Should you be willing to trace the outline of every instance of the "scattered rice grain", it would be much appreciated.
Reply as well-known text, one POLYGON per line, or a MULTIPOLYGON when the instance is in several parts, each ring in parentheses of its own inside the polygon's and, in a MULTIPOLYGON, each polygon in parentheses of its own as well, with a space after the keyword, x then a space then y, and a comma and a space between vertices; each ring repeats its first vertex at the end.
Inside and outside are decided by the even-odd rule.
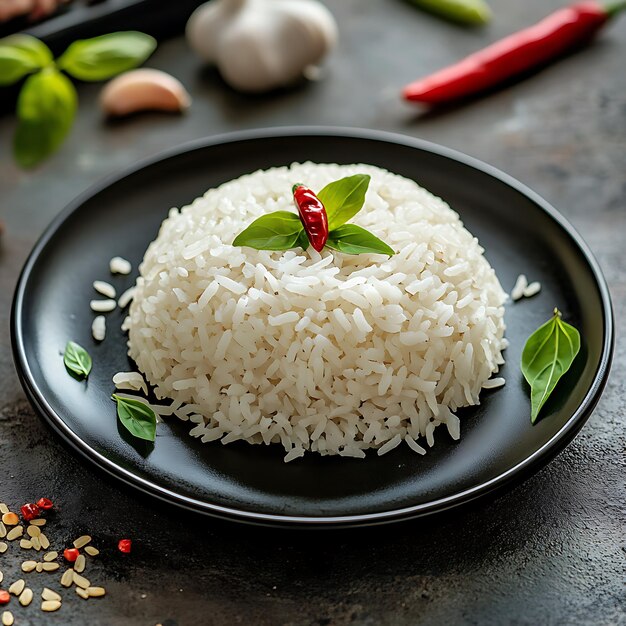
POLYGON ((27 533, 31 538, 34 537, 39 537, 41 533, 41 531, 39 527, 31 524, 27 528, 27 533))
POLYGON ((57 571, 60 567, 59 563, 53 562, 44 562, 42 565, 43 570, 47 572, 57 571))
POLYGON ((523 292, 523 296, 527 298, 531 297, 539 293, 541 289, 541 285, 539 281, 534 281, 525 288, 523 292))
POLYGON ((91 597, 103 597, 106 593, 106 592, 105 588, 101 587, 90 587, 86 590, 90 598, 91 597))
POLYGON ((81 553, 77 558, 75 562, 73 567, 75 572, 81 573, 85 570, 86 562, 85 556, 81 553))
POLYGON ((90 581, 78 573, 77 574, 74 570, 73 573, 73 582, 79 587, 86 589, 91 586, 90 581))
POLYGON ((91 536, 87 535, 83 535, 76 539, 73 543, 74 547, 78 549, 82 548, 91 542, 92 540, 91 536))
POLYGON ((65 587, 70 587, 73 583, 73 578, 74 572, 72 568, 68 568, 63 574, 60 580, 61 585, 65 587))
POLYGON ((111 259, 109 263, 110 271, 113 274, 119 274, 126 275, 130 273, 132 269, 132 266, 130 262, 122 257, 116 256, 111 259))
POLYGON ((52 612, 56 611, 61 608, 62 605, 60 601, 54 600, 44 600, 41 604, 41 610, 45 612, 52 612))
POLYGON ((43 600, 53 600, 60 601, 63 599, 62 598, 59 594, 52 590, 46 587, 44 587, 42 591, 41 596, 43 600))
POLYGON ((25 607, 29 605, 32 601, 34 595, 32 589, 28 588, 25 588, 19 597, 19 603, 25 607))
POLYGON ((96 312, 108 312, 112 311, 116 308, 117 304, 115 300, 108 299, 110 300, 91 300, 90 305, 91 309, 96 312))
POLYGON ((94 280, 93 285, 94 289, 100 294, 112 299, 116 299, 116 291, 113 285, 107 282, 99 280, 94 280))
POLYGON ((519 300, 524 294, 524 290, 527 288, 528 284, 527 278, 524 274, 520 274, 518 277, 510 295, 512 300, 515 301, 519 300))
POLYGON ((22 537, 24 530, 23 526, 19 525, 21 526, 16 526, 9 531, 6 536, 7 541, 12 541, 22 537))
POLYGON ((20 596, 23 591, 25 587, 25 582, 23 579, 19 579, 13 583, 12 583, 8 590, 10 594, 16 596, 20 596))
POLYGON ((102 315, 98 315, 93 320, 91 329, 93 338, 97 341, 104 341, 106 334, 106 318, 102 315))
POLYGON ((123 292, 118 301, 118 306, 122 309, 126 308, 130 303, 134 297, 135 287, 133 286, 123 292))
POLYGON ((75 592, 76 590, 77 595, 86 600, 89 598, 89 594, 86 589, 84 589, 80 587, 76 587, 75 592))

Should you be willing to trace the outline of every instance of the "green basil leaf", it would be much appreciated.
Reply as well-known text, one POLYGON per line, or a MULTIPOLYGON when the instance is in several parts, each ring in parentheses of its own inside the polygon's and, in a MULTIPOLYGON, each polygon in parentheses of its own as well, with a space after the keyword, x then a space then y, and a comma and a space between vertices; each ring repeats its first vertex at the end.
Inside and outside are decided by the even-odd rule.
POLYGON ((370 175, 357 174, 337 180, 328 184, 316 195, 325 207, 328 219, 329 230, 333 230, 344 224, 358 213, 362 207, 365 199, 365 195, 370 181, 370 175))
POLYGON ((49 65, 53 60, 52 54, 48 47, 36 38, 28 35, 14 35, 0 40, 0 85, 10 85, 30 73, 49 65))
POLYGON ((301 244, 301 235, 303 227, 299 217, 293 213, 285 211, 279 211, 262 216, 254 221, 233 240, 233 246, 246 246, 260 250, 288 250, 301 244))
POLYGON ((86 350, 78 344, 72 341, 68 341, 65 350, 63 358, 66 368, 71 372, 75 374, 79 377, 87 377, 91 371, 92 365, 92 359, 86 350))
POLYGON ((50 67, 30 76, 26 81, 18 97, 17 108, 19 122, 14 139, 14 154, 17 161, 22 167, 32 167, 47 157, 59 148, 72 126, 77 106, 77 96, 75 88, 69 79, 54 68, 50 67))
POLYGON ((40 68, 50 65, 53 61, 53 56, 51 51, 46 44, 35 37, 24 34, 15 34, 0 40, 0 45, 5 45, 21 51, 26 55, 40 68))
POLYGON ((144 62, 156 48, 156 39, 144 33, 133 31, 124 31, 73 42, 57 61, 58 66, 74 77, 86 81, 98 81, 108 79, 120 73, 133 68, 144 62))
POLYGON ((531 388, 531 423, 535 422, 540 411, 561 377, 569 370, 580 348, 580 335, 577 329, 562 320, 560 312, 555 308, 553 317, 534 332, 527 341, 522 352, 521 369, 524 376, 531 388))
POLYGON ((121 422, 130 433, 135 437, 145 440, 154 442, 156 437, 156 416, 154 411, 145 403, 135 399, 119 397, 116 393, 111 396, 117 403, 117 414, 121 422))
POLYGON ((326 244, 329 248, 348 254, 376 253, 391 256, 395 254, 393 249, 373 234, 365 229, 354 224, 344 224, 344 225, 331 231, 326 244))

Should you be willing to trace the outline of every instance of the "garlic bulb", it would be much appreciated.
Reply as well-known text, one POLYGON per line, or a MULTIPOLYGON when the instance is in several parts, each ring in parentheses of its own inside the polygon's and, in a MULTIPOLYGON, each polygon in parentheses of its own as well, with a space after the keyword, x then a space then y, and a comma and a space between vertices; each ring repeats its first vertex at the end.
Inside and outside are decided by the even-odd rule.
POLYGON ((335 44, 337 37, 337 27, 333 17, 326 7, 316 0, 213 0, 197 8, 189 19, 186 30, 187 40, 201 58, 216 65, 225 80, 233 87, 242 91, 261 92, 285 85, 301 77, 307 67, 319 63, 335 44))

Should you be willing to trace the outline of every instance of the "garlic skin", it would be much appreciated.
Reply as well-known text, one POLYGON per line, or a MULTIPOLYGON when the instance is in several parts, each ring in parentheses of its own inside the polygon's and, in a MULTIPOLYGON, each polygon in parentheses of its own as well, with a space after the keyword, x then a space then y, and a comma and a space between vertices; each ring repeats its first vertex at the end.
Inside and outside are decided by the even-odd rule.
POLYGON ((107 83, 101 92, 100 103, 105 113, 110 116, 122 116, 141 111, 157 111, 180 112, 188 108, 191 103, 191 99, 184 87, 176 78, 159 70, 143 68, 126 72, 116 77, 107 83))
POLYGON ((307 67, 319 63, 336 43, 338 34, 336 22, 328 9, 317 0, 213 0, 197 8, 187 23, 186 34, 190 46, 204 60, 215 64, 226 82, 234 88, 246 92, 262 92, 286 85, 300 78, 307 67))

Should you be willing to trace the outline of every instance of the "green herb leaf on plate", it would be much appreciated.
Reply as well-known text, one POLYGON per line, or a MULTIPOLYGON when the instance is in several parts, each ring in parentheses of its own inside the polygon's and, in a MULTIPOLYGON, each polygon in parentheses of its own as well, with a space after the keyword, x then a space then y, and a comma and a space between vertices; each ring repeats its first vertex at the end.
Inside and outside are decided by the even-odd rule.
POLYGON ((135 437, 145 440, 154 442, 156 437, 156 416, 154 411, 145 403, 134 399, 121 397, 113 393, 112 398, 117 402, 117 414, 121 422, 130 433, 135 437))
POLYGON ((395 254, 394 250, 384 242, 373 234, 360 226, 353 224, 345 224, 331 231, 326 244, 330 248, 348 254, 376 253, 391 256, 395 254))
POLYGON ((534 332, 527 341, 522 352, 521 365, 522 373, 531 387, 531 422, 535 423, 539 413, 561 377, 568 371, 580 349, 580 335, 577 329, 562 320, 560 312, 555 308, 553 317, 534 332))
POLYGON ((64 363, 67 369, 79 377, 87 377, 91 371, 92 365, 92 359, 86 350, 78 344, 72 341, 67 342, 63 357, 64 363))
POLYGON ((316 194, 326 210, 328 221, 328 227, 330 231, 344 224, 358 213, 362 208, 371 177, 369 175, 357 174, 328 183, 320 192, 316 194))
POLYGON ((88 39, 76 41, 70 45, 57 62, 58 66, 74 77, 86 81, 98 81, 108 79, 120 73, 131 69, 139 65, 147 59, 156 48, 156 39, 144 33, 133 31, 122 31, 88 39))
POLYGON ((260 250, 269 250, 280 251, 287 250, 303 243, 301 235, 304 231, 300 218, 296 215, 287 211, 277 211, 260 217, 254 221, 233 240, 233 246, 246 246, 260 250))
POLYGON ((17 110, 19 122, 14 139, 14 154, 17 161, 22 167, 32 167, 51 154, 59 148, 72 126, 77 108, 77 96, 75 88, 68 78, 51 66, 29 77, 26 81, 18 97, 17 110))

